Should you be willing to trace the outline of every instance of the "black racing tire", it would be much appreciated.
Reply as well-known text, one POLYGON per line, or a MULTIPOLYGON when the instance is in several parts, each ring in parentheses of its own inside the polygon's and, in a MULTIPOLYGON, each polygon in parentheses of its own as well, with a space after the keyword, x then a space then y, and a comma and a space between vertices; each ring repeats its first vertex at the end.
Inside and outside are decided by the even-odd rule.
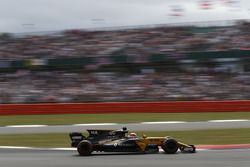
POLYGON ((93 146, 90 141, 86 140, 84 140, 80 142, 77 146, 77 150, 80 156, 87 156, 91 155, 91 154, 93 150, 93 146))
POLYGON ((179 146, 178 148, 178 142, 174 139, 167 139, 163 142, 162 146, 161 146, 165 153, 170 154, 175 154, 178 150, 179 146))

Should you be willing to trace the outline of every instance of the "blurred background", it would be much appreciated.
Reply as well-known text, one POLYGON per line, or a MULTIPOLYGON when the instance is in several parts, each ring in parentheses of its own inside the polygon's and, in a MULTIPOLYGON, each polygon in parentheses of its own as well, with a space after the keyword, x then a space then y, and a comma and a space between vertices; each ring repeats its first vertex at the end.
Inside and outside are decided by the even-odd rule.
POLYGON ((249 71, 250 57, 250 2, 246 0, 140 0, 135 1, 129 0, 104 0, 100 1, 94 0, 81 0, 68 1, 64 0, 42 1, 24 0, 18 1, 0 1, 0 103, 45 103, 127 101, 174 101, 197 100, 235 100, 250 99, 250 75, 249 71))

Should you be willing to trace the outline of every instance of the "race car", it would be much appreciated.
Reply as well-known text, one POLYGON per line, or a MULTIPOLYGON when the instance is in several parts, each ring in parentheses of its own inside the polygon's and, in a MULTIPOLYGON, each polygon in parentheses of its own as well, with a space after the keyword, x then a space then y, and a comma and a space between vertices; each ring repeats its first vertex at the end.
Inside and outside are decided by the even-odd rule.
POLYGON ((179 150, 184 153, 195 153, 197 148, 193 145, 182 143, 173 138, 169 136, 163 137, 148 137, 144 134, 142 137, 138 137, 135 132, 128 135, 128 131, 126 127, 119 130, 105 130, 93 129, 87 130, 89 134, 87 138, 81 133, 76 132, 70 133, 71 143, 71 147, 76 147, 78 152, 80 156, 86 156, 91 155, 92 151, 107 152, 127 152, 150 153, 154 153, 159 152, 159 146, 163 149, 165 153, 170 154, 175 154, 179 150))

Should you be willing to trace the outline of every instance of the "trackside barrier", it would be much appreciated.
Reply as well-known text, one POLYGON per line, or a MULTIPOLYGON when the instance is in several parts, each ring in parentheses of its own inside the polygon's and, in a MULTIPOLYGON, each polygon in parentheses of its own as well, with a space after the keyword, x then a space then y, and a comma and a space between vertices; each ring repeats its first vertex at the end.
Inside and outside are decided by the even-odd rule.
POLYGON ((175 113, 182 112, 188 113, 189 112, 243 112, 250 112, 250 99, 245 101, 193 101, 171 102, 113 102, 91 103, 59 103, 37 104, 0 104, 0 115, 28 115, 51 114, 93 114, 116 113, 160 113, 171 112, 175 113))

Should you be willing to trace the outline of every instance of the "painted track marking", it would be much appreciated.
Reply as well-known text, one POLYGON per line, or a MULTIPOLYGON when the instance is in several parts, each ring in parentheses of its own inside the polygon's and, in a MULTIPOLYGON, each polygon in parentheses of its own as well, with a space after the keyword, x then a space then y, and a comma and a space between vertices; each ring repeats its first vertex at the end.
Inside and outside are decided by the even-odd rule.
POLYGON ((118 125, 118 123, 91 123, 89 124, 74 124, 71 126, 98 126, 111 125, 118 125))
POLYGON ((139 124, 176 124, 183 123, 187 123, 189 122, 181 121, 162 121, 158 122, 142 122, 139 124))
POLYGON ((4 126, 2 127, 15 128, 32 128, 41 127, 58 126, 105 126, 114 125, 131 124, 150 124, 174 124, 191 123, 222 123, 239 122, 249 122, 250 120, 248 119, 234 119, 230 120, 212 120, 197 122, 178 121, 167 121, 149 122, 131 123, 90 123, 82 124, 64 125, 10 125, 4 126))
POLYGON ((4 127, 20 128, 27 128, 40 127, 46 127, 50 125, 9 125, 4 127))
POLYGON ((210 120, 206 122, 212 122, 210 123, 216 122, 214 123, 225 122, 246 122, 250 120, 244 119, 236 119, 234 120, 210 120))

